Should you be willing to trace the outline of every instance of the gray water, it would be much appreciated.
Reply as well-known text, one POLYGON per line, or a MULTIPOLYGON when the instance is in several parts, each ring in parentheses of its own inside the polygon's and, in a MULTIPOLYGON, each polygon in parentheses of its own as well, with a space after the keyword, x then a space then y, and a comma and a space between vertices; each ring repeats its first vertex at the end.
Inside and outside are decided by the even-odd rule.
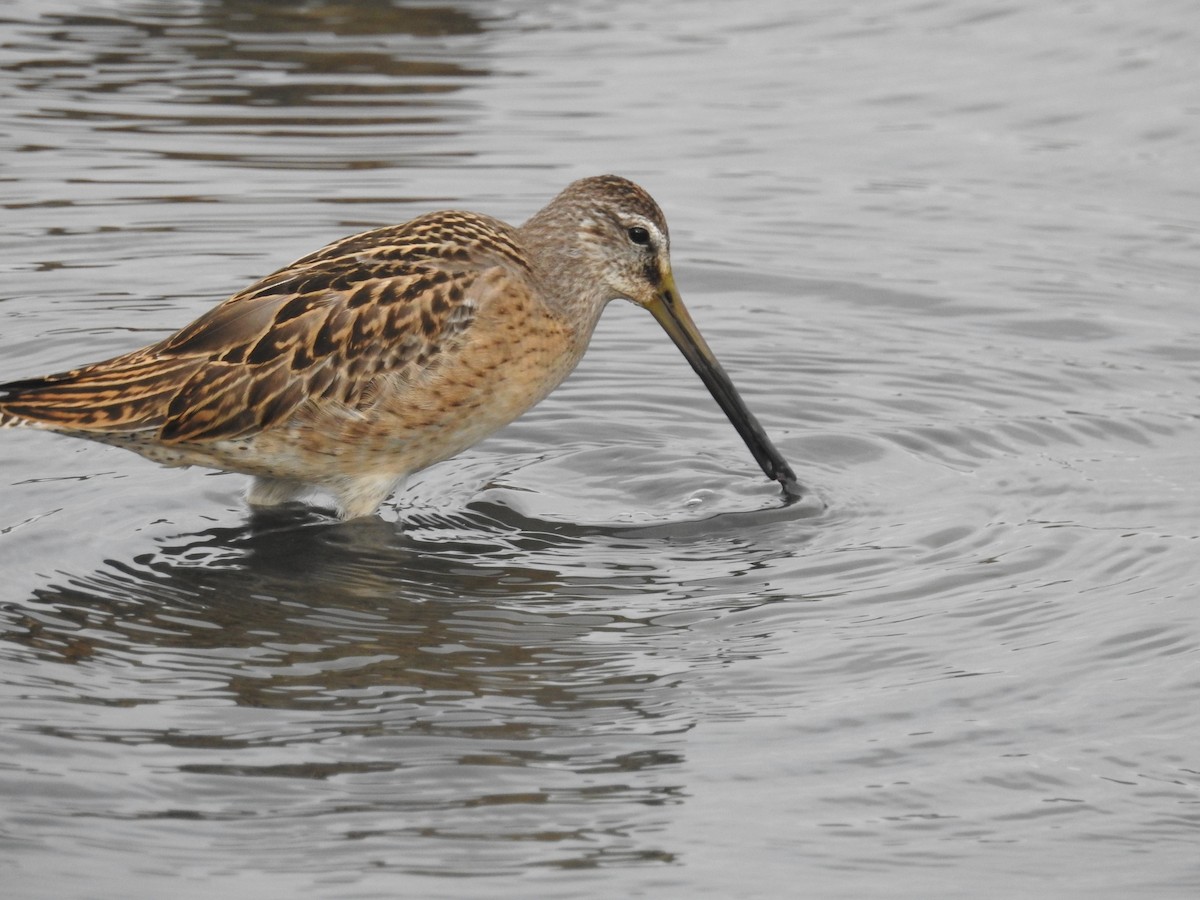
POLYGON ((1200 15, 1194 3, 460 3, 454 5, 18 0, 0 6, 0 380, 45 373, 149 343, 264 273, 351 231, 454 205, 521 221, 573 178, 614 170, 653 192, 671 220, 676 276, 697 320, 749 403, 819 501, 785 508, 686 364, 645 313, 614 304, 576 376, 533 413, 485 443, 416 477, 373 524, 334 525, 318 511, 251 519, 239 476, 158 468, 125 452, 27 431, 0 434, 0 880, 5 898, 398 897, 1193 897, 1200 888, 1200 530, 1195 487, 1200 436, 1200 15))

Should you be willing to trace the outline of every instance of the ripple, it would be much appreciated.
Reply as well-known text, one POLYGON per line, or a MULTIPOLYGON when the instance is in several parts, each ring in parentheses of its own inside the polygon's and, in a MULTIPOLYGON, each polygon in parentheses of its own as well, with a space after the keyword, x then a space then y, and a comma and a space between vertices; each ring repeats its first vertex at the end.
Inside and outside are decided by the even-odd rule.
POLYGON ((248 515, 239 478, 158 469, 117 451, 15 432, 0 440, 0 693, 3 697, 0 846, 18 864, 5 886, 23 895, 260 893, 264 877, 286 894, 459 897, 455 875, 485 877, 490 894, 515 897, 533 877, 552 895, 778 896, 800 880, 817 896, 926 895, 1004 869, 1016 894, 1063 882, 1100 895, 1177 894, 1195 883, 1197 634, 1195 192, 1184 182, 1193 162, 1195 35, 1177 9, 1019 3, 965 14, 948 6, 745 10, 741 20, 671 4, 511 5, 498 13, 366 4, 142 4, 71 9, 19 1, 8 10, 1 66, 9 219, 2 337, 6 376, 53 369, 145 343, 261 274, 345 232, 459 204, 518 221, 568 177, 636 163, 672 219, 676 274, 701 329, 814 500, 785 506, 692 373, 644 311, 614 305, 578 373, 531 415, 460 457, 419 474, 377 522, 336 524, 320 509, 248 515))
POLYGON ((507 509, 536 527, 538 523, 571 523, 573 527, 643 527, 694 522, 718 516, 788 508, 792 516, 814 515, 822 508, 819 501, 788 505, 777 485, 762 478, 747 479, 745 473, 753 464, 739 466, 740 471, 701 459, 685 459, 684 454, 644 446, 612 445, 603 447, 587 447, 535 460, 491 481, 478 496, 476 505, 507 509))

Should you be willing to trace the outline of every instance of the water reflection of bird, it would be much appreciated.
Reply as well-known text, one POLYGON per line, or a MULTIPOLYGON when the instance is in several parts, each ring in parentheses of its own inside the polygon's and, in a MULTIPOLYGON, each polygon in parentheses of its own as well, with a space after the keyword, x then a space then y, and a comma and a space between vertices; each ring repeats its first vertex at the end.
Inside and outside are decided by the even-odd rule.
POLYGON ((253 475, 249 503, 267 507, 319 490, 332 494, 343 518, 371 515, 409 474, 454 455, 518 417, 557 387, 581 359, 602 310, 611 299, 626 298, 650 311, 684 354, 734 424, 763 470, 792 497, 800 493, 794 474, 742 401, 682 304, 671 272, 667 223, 657 204, 644 190, 624 178, 605 176, 575 181, 520 228, 481 214, 446 210, 342 239, 252 284, 163 341, 112 359, 58 374, 0 385, 0 426, 31 426, 120 446, 163 464, 203 466, 253 475))

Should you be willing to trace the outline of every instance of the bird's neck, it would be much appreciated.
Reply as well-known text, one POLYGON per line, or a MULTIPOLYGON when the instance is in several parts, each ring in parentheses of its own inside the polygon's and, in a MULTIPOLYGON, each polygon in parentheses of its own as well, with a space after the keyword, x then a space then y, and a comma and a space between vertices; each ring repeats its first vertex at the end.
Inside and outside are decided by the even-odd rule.
POLYGON ((578 218, 558 214, 554 209, 544 209, 519 229, 521 243, 528 251, 534 277, 547 303, 569 324, 585 345, 604 309, 616 296, 598 275, 589 247, 580 231, 578 218))

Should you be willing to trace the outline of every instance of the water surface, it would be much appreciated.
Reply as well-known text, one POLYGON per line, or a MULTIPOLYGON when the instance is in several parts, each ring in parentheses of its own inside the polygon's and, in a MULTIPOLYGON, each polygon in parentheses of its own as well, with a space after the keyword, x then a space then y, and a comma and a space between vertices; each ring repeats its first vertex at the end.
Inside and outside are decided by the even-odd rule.
POLYGON ((1190 4, 775 4, 479 3, 442 5, 15 1, 1 10, 0 379, 45 372, 137 347, 174 329, 252 279, 345 233, 453 205, 521 221, 574 177, 616 170, 651 189, 670 217, 676 273, 700 327, 816 500, 786 508, 674 348, 644 312, 614 304, 578 372, 540 408, 487 442, 414 478, 375 522, 335 525, 318 511, 250 516, 238 476, 161 469, 121 451, 20 431, 0 439, 0 874, 11 897, 530 897, 1193 896, 1200 885, 1200 629, 1197 625, 1200 185, 1196 172, 1200 24, 1190 4))

